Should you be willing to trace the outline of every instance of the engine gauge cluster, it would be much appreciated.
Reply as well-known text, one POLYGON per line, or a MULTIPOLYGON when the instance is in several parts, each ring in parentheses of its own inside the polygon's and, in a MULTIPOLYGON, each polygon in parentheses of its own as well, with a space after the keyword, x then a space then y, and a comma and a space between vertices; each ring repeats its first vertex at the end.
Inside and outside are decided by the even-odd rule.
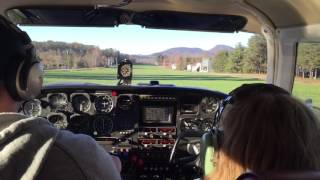
POLYGON ((191 130, 195 130, 208 131, 212 128, 212 123, 213 123, 212 119, 208 119, 192 118, 185 118, 181 119, 181 126, 180 124, 181 131, 191 130))

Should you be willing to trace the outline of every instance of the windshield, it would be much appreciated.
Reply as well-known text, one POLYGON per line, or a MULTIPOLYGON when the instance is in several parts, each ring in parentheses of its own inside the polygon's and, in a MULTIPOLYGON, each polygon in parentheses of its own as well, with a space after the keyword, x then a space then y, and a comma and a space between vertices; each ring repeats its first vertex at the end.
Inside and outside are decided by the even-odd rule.
MULTIPOLYGON (((46 27, 21 26, 32 38, 45 68, 45 84, 72 82, 84 82, 111 85, 117 85, 117 66, 120 61, 128 58, 133 64, 133 73, 132 84, 147 83, 151 81, 158 81, 162 84, 207 88, 227 93, 231 90, 245 83, 265 82, 267 65, 267 49, 265 39, 260 35, 248 33, 220 33, 188 31, 147 29, 132 25, 122 25, 115 28, 46 27)), ((319 83, 306 83, 302 80, 295 80, 295 88, 305 89, 312 86, 313 89, 320 89, 319 83)), ((293 94, 302 100, 306 100, 304 94, 294 90, 293 94)), ((311 97, 315 100, 312 104, 319 106, 319 97, 311 97)))

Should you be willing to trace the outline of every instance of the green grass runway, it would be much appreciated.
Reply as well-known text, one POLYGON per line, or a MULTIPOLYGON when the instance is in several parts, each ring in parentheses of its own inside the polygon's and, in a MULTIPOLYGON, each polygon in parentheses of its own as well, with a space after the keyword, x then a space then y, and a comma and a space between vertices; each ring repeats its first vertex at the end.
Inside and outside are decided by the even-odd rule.
MULTIPOLYGON (((149 66, 135 65, 133 73, 133 84, 142 83, 147 83, 151 80, 159 80, 161 84, 173 84, 177 86, 202 87, 227 93, 228 92, 244 83, 252 83, 263 82, 265 81, 255 78, 249 78, 233 77, 225 75, 217 75, 205 73, 178 71, 167 69, 157 66, 149 66)), ((113 85, 117 84, 116 75, 116 68, 98 68, 96 69, 72 70, 54 70, 46 71, 45 78, 45 84, 65 82, 86 82, 102 84, 113 85)), ((320 82, 313 83, 309 83, 297 81, 294 86, 293 94, 302 100, 309 98, 313 98, 314 105, 320 107, 320 82)))

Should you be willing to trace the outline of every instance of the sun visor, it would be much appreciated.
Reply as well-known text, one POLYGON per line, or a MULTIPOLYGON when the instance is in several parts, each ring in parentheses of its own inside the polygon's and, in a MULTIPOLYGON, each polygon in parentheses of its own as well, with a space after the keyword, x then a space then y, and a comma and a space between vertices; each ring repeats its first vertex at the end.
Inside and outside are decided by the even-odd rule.
POLYGON ((15 23, 21 25, 53 26, 72 26, 95 27, 113 27, 122 24, 129 24, 140 25, 145 28, 166 29, 199 31, 220 32, 237 32, 243 29, 247 23, 247 18, 240 16, 216 14, 207 14, 191 13, 171 11, 154 11, 136 12, 113 8, 103 8, 101 9, 85 7, 80 7, 76 8, 20 8, 8 10, 6 15, 15 23))
POLYGON ((246 18, 240 16, 228 15, 206 14, 184 13, 179 12, 159 11, 152 11, 148 12, 138 13, 133 20, 133 24, 138 24, 147 28, 168 29, 186 30, 201 31, 226 32, 235 32, 239 31, 243 29, 247 22, 246 18))

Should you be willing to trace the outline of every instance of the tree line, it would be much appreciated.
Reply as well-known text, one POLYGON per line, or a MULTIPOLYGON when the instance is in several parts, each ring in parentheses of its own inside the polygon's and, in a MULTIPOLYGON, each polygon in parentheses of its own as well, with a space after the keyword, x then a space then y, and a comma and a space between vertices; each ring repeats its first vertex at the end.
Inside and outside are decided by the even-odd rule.
POLYGON ((260 35, 254 35, 249 39, 248 43, 248 47, 243 46, 241 43, 238 43, 233 51, 230 52, 226 51, 221 51, 212 59, 213 61, 212 66, 213 64, 213 70, 216 72, 240 73, 266 73, 267 69, 267 47, 266 40, 260 35))
MULTIPOLYGON (((239 43, 236 46, 234 50, 230 52, 224 51, 219 52, 216 56, 212 58, 213 63, 213 68, 215 72, 241 73, 267 73, 267 46, 266 41, 263 36, 259 35, 254 35, 249 39, 248 43, 248 47, 245 47, 239 43)), ((296 72, 296 76, 306 78, 310 78, 317 79, 320 74, 320 43, 299 43, 298 46, 297 51, 296 72)))
POLYGON ((129 58, 129 56, 121 53, 117 50, 111 48, 105 49, 100 49, 99 47, 90 45, 86 45, 78 43, 70 43, 50 41, 44 42, 33 42, 34 45, 37 51, 38 56, 43 63, 45 69, 65 69, 84 68, 101 67, 116 66, 117 62, 123 59, 129 58))
POLYGON ((299 76, 304 78, 306 77, 316 79, 320 76, 320 43, 300 43, 298 46, 297 57, 296 76, 299 76))

